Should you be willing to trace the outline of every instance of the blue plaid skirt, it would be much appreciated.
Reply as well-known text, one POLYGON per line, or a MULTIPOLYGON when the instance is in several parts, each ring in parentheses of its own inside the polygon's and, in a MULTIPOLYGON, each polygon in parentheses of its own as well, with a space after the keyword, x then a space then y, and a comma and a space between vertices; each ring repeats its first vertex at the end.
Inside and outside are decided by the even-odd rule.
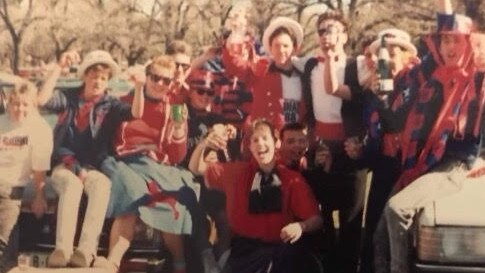
POLYGON ((191 214, 198 204, 200 185, 196 183, 193 174, 188 170, 158 163, 150 158, 143 155, 133 155, 121 158, 108 157, 102 164, 101 169, 112 181, 111 195, 107 214, 107 218, 130 214, 139 215, 140 219, 149 226, 165 232, 177 234, 192 234, 192 219, 191 214))

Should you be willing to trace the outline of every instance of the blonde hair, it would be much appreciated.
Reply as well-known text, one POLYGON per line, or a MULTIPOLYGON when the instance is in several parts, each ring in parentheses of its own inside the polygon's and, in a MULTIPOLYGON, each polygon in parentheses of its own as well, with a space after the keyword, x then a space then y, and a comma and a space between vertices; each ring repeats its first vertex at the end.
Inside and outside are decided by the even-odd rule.
POLYGON ((145 72, 148 76, 153 68, 164 69, 170 71, 170 74, 174 74, 176 69, 176 65, 175 62, 172 57, 165 55, 160 55, 152 58, 151 61, 146 67, 146 68, 145 72))
POLYGON ((38 91, 36 86, 32 83, 26 80, 21 80, 17 82, 16 82, 14 86, 14 89, 9 93, 8 97, 8 101, 11 101, 15 99, 28 99, 33 101, 35 105, 37 105, 37 101, 38 91))

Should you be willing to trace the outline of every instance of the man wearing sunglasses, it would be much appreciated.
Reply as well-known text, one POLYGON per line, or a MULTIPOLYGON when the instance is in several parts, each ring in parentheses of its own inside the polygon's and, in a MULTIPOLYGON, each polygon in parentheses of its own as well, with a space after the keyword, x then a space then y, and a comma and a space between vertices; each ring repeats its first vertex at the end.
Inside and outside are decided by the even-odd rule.
POLYGON ((215 124, 224 122, 223 116, 212 111, 212 108, 216 95, 214 79, 214 75, 209 71, 200 69, 192 71, 187 80, 189 88, 188 95, 188 130, 187 155, 188 155, 184 161, 187 164, 193 149, 208 132, 209 128, 215 124))
MULTIPOLYGON (((200 202, 201 213, 203 217, 199 218, 200 222, 195 224, 194 234, 196 251, 201 254, 202 264, 204 268, 204 272, 216 272, 220 271, 223 264, 218 264, 216 260, 225 260, 220 258, 229 249, 230 243, 230 234, 225 213, 225 196, 220 192, 207 189, 204 184, 201 176, 201 187, 200 202), (214 245, 210 244, 206 234, 208 234, 210 228, 207 224, 206 215, 210 216, 216 227, 218 240, 214 245)), ((207 135, 211 131, 225 122, 225 118, 221 114, 214 112, 212 108, 216 94, 215 75, 207 70, 202 69, 191 71, 187 81, 189 86, 188 101, 188 126, 187 155, 182 166, 188 167, 190 158, 195 148, 207 135)), ((235 158, 234 154, 230 148, 235 146, 238 142, 234 139, 229 139, 227 148, 216 151, 217 161, 225 162, 235 158)))
POLYGON ((174 79, 177 86, 182 88, 187 89, 188 87, 185 82, 185 81, 190 73, 192 48, 189 44, 182 40, 175 40, 168 46, 166 50, 166 54, 170 56, 174 59, 176 67, 174 79))
POLYGON ((329 259, 334 264, 329 266, 339 272, 355 272, 359 250, 359 238, 365 192, 365 176, 364 171, 358 170, 354 160, 350 159, 345 152, 345 143, 357 137, 362 137, 365 133, 362 114, 361 91, 357 77, 357 68, 355 60, 347 58, 344 47, 348 39, 348 25, 342 14, 332 11, 321 14, 317 19, 316 29, 319 53, 315 56, 300 59, 294 63, 303 73, 302 81, 303 85, 303 99, 307 110, 305 119, 308 123, 312 137, 310 147, 310 155, 314 154, 319 142, 325 143, 329 148, 332 155, 332 166, 330 173, 332 178, 325 181, 329 187, 335 190, 330 196, 336 196, 331 200, 326 200, 323 210, 326 224, 331 224, 326 227, 327 232, 333 230, 332 219, 332 212, 338 212, 340 228, 339 237, 334 249, 328 252, 336 256, 329 259))

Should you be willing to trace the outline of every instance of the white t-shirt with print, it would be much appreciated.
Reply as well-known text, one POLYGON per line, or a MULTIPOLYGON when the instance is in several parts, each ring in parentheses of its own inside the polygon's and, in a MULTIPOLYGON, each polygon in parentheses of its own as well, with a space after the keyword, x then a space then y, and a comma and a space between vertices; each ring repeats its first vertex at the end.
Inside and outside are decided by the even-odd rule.
POLYGON ((6 115, 0 115, 0 186, 25 186, 28 182, 33 170, 38 171, 46 171, 50 169, 50 160, 53 147, 53 140, 52 129, 40 115, 36 114, 31 114, 33 115, 20 125, 12 123, 6 115))

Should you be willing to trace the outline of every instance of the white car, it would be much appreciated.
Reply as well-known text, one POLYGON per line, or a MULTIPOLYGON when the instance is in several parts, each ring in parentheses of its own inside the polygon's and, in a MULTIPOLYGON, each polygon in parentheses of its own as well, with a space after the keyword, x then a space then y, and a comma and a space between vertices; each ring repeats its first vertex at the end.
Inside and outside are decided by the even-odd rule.
POLYGON ((485 176, 465 182, 459 192, 433 202, 425 208, 418 218, 414 240, 415 252, 415 265, 416 272, 485 272, 485 176))

